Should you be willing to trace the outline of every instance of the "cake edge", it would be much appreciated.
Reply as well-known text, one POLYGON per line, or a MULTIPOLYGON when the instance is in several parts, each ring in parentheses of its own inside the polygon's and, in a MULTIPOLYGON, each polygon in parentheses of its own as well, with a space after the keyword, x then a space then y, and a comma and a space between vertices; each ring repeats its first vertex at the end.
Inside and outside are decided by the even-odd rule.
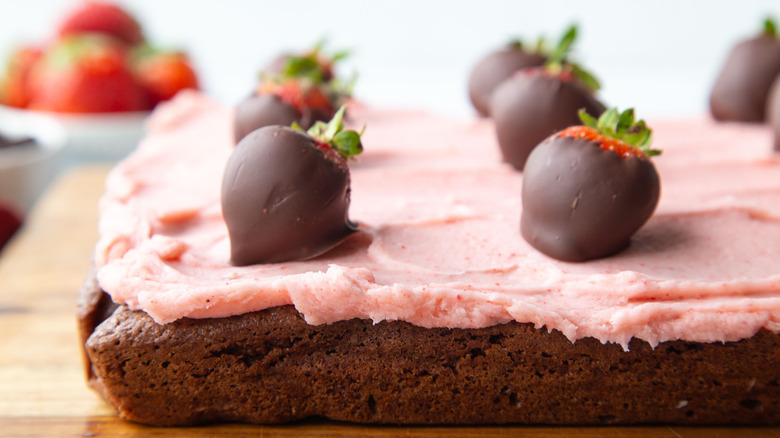
POLYGON ((315 417, 370 424, 681 424, 780 425, 780 377, 775 364, 780 363, 780 336, 764 329, 751 338, 735 342, 709 344, 685 341, 667 341, 653 349, 644 341, 633 339, 628 352, 616 344, 603 344, 591 337, 572 343, 556 330, 535 329, 532 324, 511 323, 477 329, 426 329, 399 321, 375 323, 368 320, 350 320, 322 326, 310 326, 291 305, 225 318, 179 321, 161 326, 144 313, 114 303, 98 284, 92 267, 79 293, 77 316, 88 385, 112 405, 123 419, 153 425, 191 425, 217 422, 280 423, 315 417))

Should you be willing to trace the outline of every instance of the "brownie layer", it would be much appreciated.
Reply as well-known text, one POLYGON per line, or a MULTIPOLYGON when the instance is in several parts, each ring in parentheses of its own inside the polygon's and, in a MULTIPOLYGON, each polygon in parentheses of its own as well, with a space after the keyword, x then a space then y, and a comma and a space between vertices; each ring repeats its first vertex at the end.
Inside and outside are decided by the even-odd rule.
POLYGON ((653 349, 646 342, 632 339, 629 352, 614 344, 603 344, 590 337, 572 343, 557 331, 549 332, 516 322, 479 329, 422 328, 403 322, 345 321, 327 325, 310 326, 291 305, 220 319, 182 319, 166 325, 157 324, 146 313, 119 306, 111 314, 110 300, 89 277, 80 295, 79 322, 86 348, 89 381, 125 419, 153 425, 188 425, 215 422, 279 423, 315 416, 361 423, 430 424, 530 423, 569 424, 665 423, 684 424, 780 424, 780 336, 764 330, 749 339, 720 345, 680 341, 666 342, 653 349))

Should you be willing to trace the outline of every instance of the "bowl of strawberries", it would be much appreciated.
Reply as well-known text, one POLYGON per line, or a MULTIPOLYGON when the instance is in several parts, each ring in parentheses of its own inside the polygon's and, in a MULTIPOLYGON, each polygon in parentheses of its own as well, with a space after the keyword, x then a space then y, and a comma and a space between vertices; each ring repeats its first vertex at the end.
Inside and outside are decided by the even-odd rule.
POLYGON ((39 130, 39 136, 33 138, 24 134, 24 127, 8 123, 8 119, 0 118, 0 250, 21 225, 27 213, 58 171, 61 163, 61 158, 65 143, 64 133, 60 126, 43 120, 39 130))
POLYGON ((67 140, 66 151, 75 159, 97 161, 113 161, 121 158, 133 149, 142 135, 145 117, 156 105, 171 98, 182 89, 199 87, 198 78, 190 60, 184 52, 160 49, 146 39, 139 21, 122 7, 103 1, 91 0, 80 3, 60 20, 53 37, 44 44, 25 44, 12 49, 0 81, 0 116, 6 123, 27 128, 27 135, 36 137, 40 130, 57 124, 64 130, 67 140))

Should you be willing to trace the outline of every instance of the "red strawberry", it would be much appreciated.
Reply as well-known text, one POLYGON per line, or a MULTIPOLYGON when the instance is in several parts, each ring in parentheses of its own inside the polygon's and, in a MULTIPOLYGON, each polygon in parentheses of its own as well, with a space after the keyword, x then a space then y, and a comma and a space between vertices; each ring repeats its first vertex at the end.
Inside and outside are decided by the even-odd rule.
POLYGON ((360 135, 354 131, 342 131, 344 110, 343 106, 328 124, 318 122, 306 133, 298 127, 267 126, 254 131, 242 139, 235 148, 225 167, 222 189, 222 211, 229 233, 231 248, 231 261, 237 265, 277 262, 312 258, 329 250, 356 231, 356 225, 349 221, 347 213, 350 199, 350 177, 346 159, 362 151, 360 135))
POLYGON ((0 250, 6 244, 22 224, 20 217, 15 213, 1 203, 0 204, 0 250))
POLYGON ((154 106, 163 101, 171 99, 180 91, 186 89, 199 89, 199 83, 198 78, 187 56, 180 52, 160 52, 154 51, 148 54, 141 55, 135 66, 135 73, 138 80, 149 96, 150 104, 154 106))
POLYGON ((63 20, 59 27, 58 33, 59 37, 64 37, 69 35, 85 33, 98 33, 110 35, 131 46, 141 43, 144 39, 141 27, 136 19, 126 11, 114 4, 102 1, 90 0, 82 3, 63 20))
POLYGON ((713 87, 710 97, 710 107, 713 117, 718 120, 725 120, 751 122, 763 122, 765 118, 765 111, 767 103, 767 97, 774 79, 780 75, 780 39, 776 33, 775 24, 772 20, 766 19, 764 26, 764 31, 756 37, 742 42, 732 49, 713 87))
POLYGON ((11 55, 6 66, 5 74, 0 83, 0 104, 21 108, 25 108, 29 104, 30 98, 29 85, 29 73, 42 55, 42 50, 34 46, 23 46, 16 49, 11 55))
POLYGON ((565 59, 576 37, 576 28, 571 28, 563 38, 543 68, 533 68, 521 70, 500 84, 493 93, 490 102, 490 113, 495 123, 497 138, 504 160, 519 170, 523 168, 529 153, 543 140, 555 132, 567 127, 579 124, 578 111, 583 108, 591 114, 600 115, 604 110, 604 106, 592 94, 599 88, 598 80, 578 66, 565 59))
POLYGON ((563 261, 583 261, 612 255, 624 249, 629 243, 631 237, 651 216, 657 205, 660 192, 660 182, 656 169, 649 157, 660 152, 650 149, 651 131, 641 120, 635 123, 632 108, 620 114, 614 108, 603 114, 597 121, 582 110, 580 116, 586 125, 570 127, 549 137, 532 151, 526 163, 523 176, 521 232, 527 242, 544 254, 563 261))
POLYGON ((49 111, 79 113, 113 112, 147 110, 149 106, 145 96, 128 67, 124 48, 113 40, 96 34, 84 34, 63 39, 50 49, 32 71, 30 80, 31 100, 29 107, 33 109, 49 111))

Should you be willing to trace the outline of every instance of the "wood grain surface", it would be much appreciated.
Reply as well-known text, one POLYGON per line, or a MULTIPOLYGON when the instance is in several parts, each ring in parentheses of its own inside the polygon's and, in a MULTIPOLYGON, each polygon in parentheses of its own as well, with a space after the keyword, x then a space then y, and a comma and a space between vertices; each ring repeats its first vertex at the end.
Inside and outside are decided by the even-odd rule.
POLYGON ((650 427, 522 427, 369 427, 322 421, 279 426, 225 425, 192 428, 151 428, 119 420, 113 410, 85 385, 74 315, 76 294, 86 272, 97 235, 97 205, 107 170, 105 166, 81 167, 66 174, 50 190, 30 216, 23 229, 0 255, 0 437, 122 437, 179 436, 348 437, 366 436, 473 437, 493 436, 504 437, 659 437, 682 438, 713 437, 780 437, 780 428, 700 428, 658 426, 650 427))

